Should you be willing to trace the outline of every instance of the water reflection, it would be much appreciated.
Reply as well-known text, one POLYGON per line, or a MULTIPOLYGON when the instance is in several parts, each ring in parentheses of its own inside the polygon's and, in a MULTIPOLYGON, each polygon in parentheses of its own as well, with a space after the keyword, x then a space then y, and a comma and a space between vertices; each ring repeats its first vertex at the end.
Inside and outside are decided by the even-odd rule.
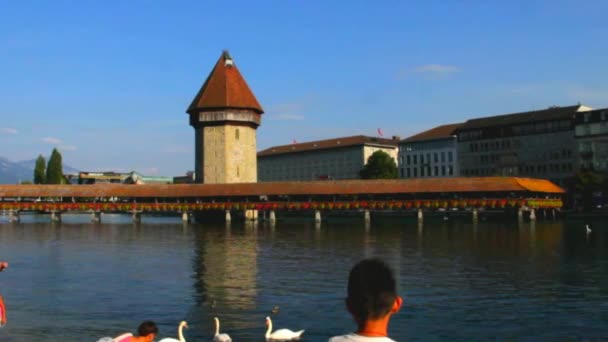
POLYGON ((10 323, 2 329, 2 340, 13 341, 43 340, 45 335, 67 340, 79 340, 93 332, 101 336, 132 329, 143 319, 157 319, 165 336, 173 333, 178 320, 187 319, 192 325, 187 331, 188 340, 208 339, 212 332, 212 317, 216 315, 222 319, 223 329, 239 341, 263 340, 264 318, 276 304, 281 312, 273 318, 277 326, 307 330, 304 341, 326 341, 328 337, 352 329, 352 322, 343 305, 349 268, 365 256, 378 256, 387 260, 398 274, 400 291, 405 296, 405 307, 391 325, 391 333, 398 340, 484 340, 497 338, 555 340, 567 335, 577 339, 599 339, 608 334, 604 321, 607 317, 608 251, 605 221, 590 222, 594 233, 587 235, 582 221, 478 221, 451 217, 446 221, 429 217, 422 223, 413 218, 374 218, 369 225, 361 219, 330 218, 317 225, 311 220, 280 221, 275 224, 234 222, 230 223, 185 225, 178 218, 173 221, 146 218, 139 224, 131 224, 130 217, 102 218, 102 224, 76 223, 78 219, 66 215, 61 224, 41 223, 0 224, 0 249, 3 258, 11 261, 11 268, 0 275, 0 291, 9 305, 10 323), (83 322, 88 316, 95 319, 94 327, 83 322), (112 218, 121 224, 106 223, 112 218))

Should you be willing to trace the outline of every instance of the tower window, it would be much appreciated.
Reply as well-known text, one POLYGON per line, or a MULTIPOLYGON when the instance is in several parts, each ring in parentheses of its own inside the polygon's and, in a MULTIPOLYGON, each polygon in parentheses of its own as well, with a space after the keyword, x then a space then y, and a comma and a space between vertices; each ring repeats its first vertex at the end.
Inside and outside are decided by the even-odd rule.
POLYGON ((236 176, 239 177, 240 177, 240 170, 239 166, 237 166, 236 171, 236 176))
POLYGON ((239 140, 240 136, 240 132, 238 128, 236 128, 235 133, 235 139, 238 140, 239 140))

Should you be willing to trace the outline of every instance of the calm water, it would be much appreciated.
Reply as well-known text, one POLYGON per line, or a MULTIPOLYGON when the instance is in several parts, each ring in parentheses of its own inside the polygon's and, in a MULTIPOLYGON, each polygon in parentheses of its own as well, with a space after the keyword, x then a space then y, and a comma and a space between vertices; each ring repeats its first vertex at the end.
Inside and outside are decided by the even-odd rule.
POLYGON ((393 319, 389 332, 397 340, 597 340, 608 337, 608 229, 605 221, 592 221, 593 233, 587 238, 582 221, 548 221, 535 223, 497 222, 436 221, 428 219, 422 227, 410 218, 381 220, 366 228, 360 219, 337 219, 324 223, 319 230, 311 223, 295 220, 278 223, 274 228, 262 223, 257 226, 233 223, 229 228, 222 224, 183 225, 175 218, 147 218, 139 225, 130 224, 129 217, 103 216, 104 224, 89 224, 86 217, 65 216, 63 224, 50 224, 43 218, 26 217, 21 224, 0 223, 0 259, 10 261, 10 268, 0 274, 0 290, 9 309, 9 324, 0 330, 0 341, 95 341, 101 337, 134 330, 142 320, 153 319, 160 325, 161 337, 175 336, 177 323, 184 318, 191 326, 185 333, 187 341, 209 341, 212 334, 212 316, 221 317, 223 331, 229 333, 235 341, 263 341, 265 317, 276 304, 281 310, 274 318, 275 328, 306 329, 304 341, 326 341, 328 337, 353 330, 353 325, 343 306, 346 279, 351 266, 363 257, 378 256, 388 260, 398 275, 405 308, 393 319))

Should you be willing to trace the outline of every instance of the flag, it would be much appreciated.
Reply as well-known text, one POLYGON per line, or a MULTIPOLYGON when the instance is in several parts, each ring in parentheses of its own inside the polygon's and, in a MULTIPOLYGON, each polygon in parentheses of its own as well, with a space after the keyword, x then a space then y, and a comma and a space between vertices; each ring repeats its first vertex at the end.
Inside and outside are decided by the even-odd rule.
POLYGON ((383 137, 383 132, 381 128, 379 128, 378 127, 377 132, 380 137, 383 137))
POLYGON ((297 144, 297 143, 296 139, 292 139, 292 144, 297 144))

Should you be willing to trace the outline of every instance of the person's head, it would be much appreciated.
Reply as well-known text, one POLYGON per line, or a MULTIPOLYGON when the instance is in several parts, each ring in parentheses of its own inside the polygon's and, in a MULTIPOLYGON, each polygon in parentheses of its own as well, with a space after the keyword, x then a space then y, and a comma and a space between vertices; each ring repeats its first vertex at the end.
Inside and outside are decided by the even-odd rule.
POLYGON ((397 295, 396 288, 396 282, 392 271, 386 263, 379 259, 372 258, 362 260, 353 267, 349 274, 346 304, 348 309, 358 324, 368 321, 372 321, 382 319, 388 315, 395 313, 400 309, 403 300, 397 295))
POLYGON ((137 332, 139 337, 144 337, 149 341, 153 341, 158 333, 158 329, 156 325, 153 321, 143 321, 139 326, 137 330, 137 332))

